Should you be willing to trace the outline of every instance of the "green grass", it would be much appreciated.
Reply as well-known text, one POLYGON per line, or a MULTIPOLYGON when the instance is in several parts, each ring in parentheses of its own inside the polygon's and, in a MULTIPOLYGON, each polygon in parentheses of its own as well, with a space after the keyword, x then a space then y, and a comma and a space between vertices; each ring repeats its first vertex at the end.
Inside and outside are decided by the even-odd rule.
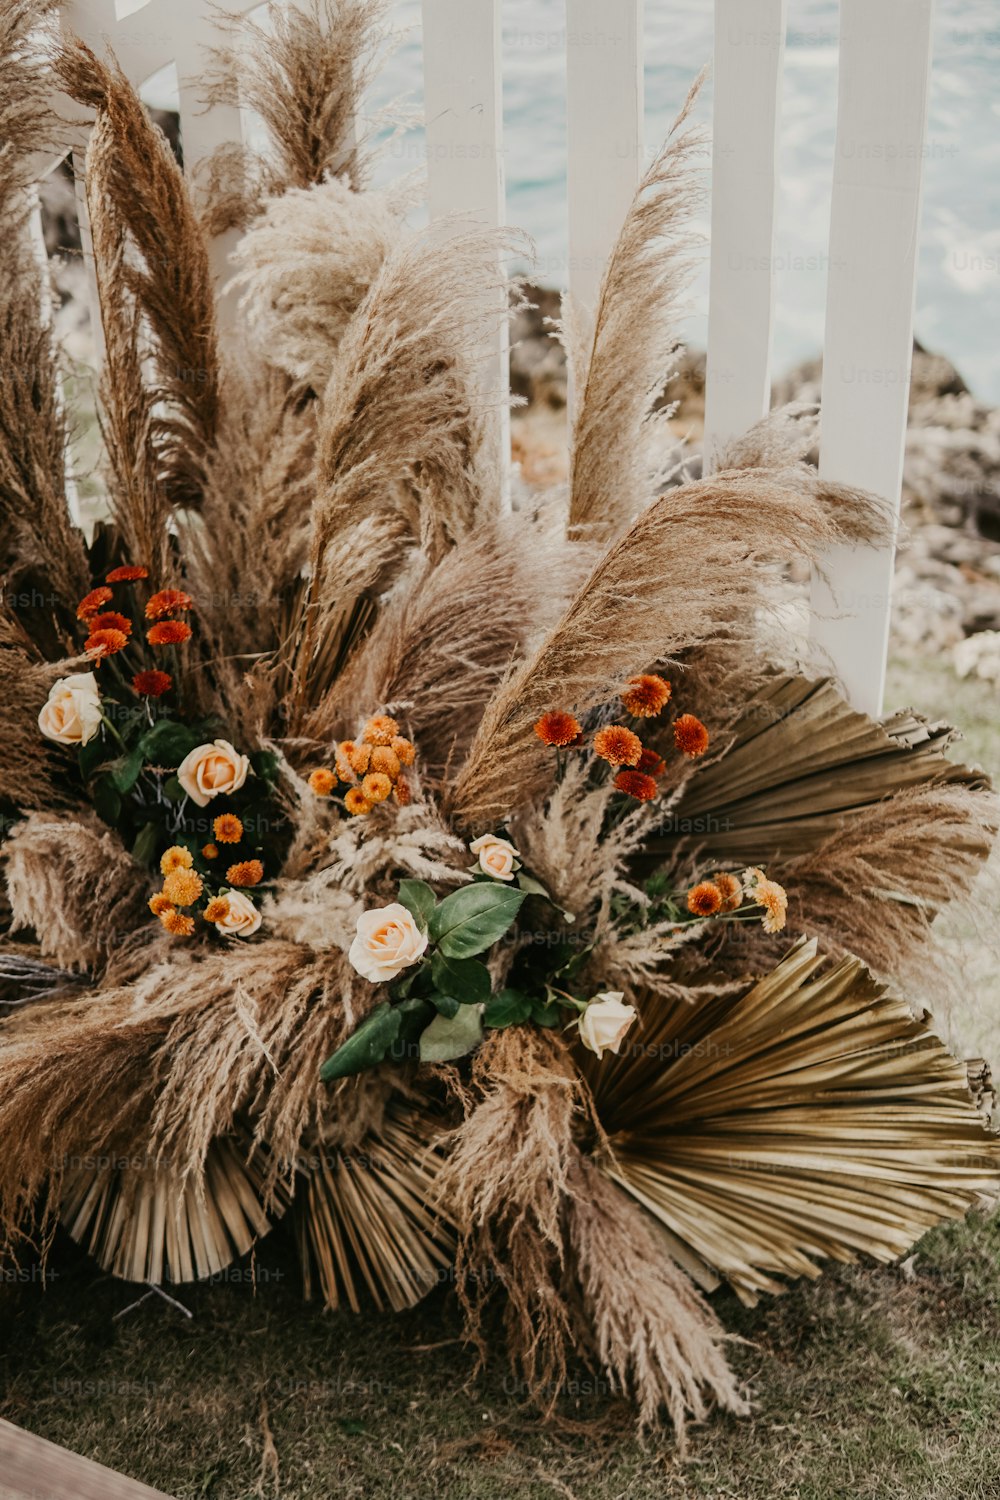
MULTIPOLYGON (((1000 1447, 995 1438, 1000 1369, 1000 1214, 943 1227, 928 1235, 904 1267, 838 1269, 747 1312, 727 1293, 716 1300, 726 1326, 745 1341, 733 1346, 733 1360, 753 1395, 754 1415, 742 1422, 718 1416, 692 1434, 688 1462, 681 1464, 669 1436, 639 1442, 627 1407, 582 1374, 561 1402, 562 1428, 544 1429, 510 1389, 500 1351, 476 1380, 453 1299, 444 1289, 404 1316, 323 1314, 301 1302, 293 1247, 283 1226, 259 1248, 256 1287, 247 1263, 212 1285, 178 1289, 190 1320, 157 1296, 126 1312, 142 1291, 105 1278, 74 1246, 59 1242, 51 1283, 0 1284, 0 1415, 185 1500, 244 1500, 259 1494, 288 1500, 371 1497, 411 1500, 504 1500, 513 1494, 586 1500, 957 1500, 994 1500, 1000 1492, 1000 1447), (272 1433, 279 1473, 264 1463, 266 1432, 272 1433)), ((967 729, 966 756, 1000 771, 1000 702, 984 683, 959 683, 944 666, 896 662, 890 674, 889 706, 917 703, 931 715, 959 719, 967 729)), ((963 1023, 1000 1036, 996 974, 970 997, 963 1023)))

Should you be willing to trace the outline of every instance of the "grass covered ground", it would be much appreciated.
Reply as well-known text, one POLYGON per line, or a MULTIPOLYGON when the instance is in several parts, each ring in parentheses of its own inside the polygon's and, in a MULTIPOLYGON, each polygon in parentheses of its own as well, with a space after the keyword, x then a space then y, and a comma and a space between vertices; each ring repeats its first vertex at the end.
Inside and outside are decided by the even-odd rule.
MULTIPOLYGON (((719 1418, 693 1433, 688 1461, 681 1465, 670 1440, 637 1441, 628 1410, 582 1372, 561 1401, 565 1429, 545 1430, 523 1407, 498 1356, 474 1382, 452 1299, 444 1289, 405 1317, 323 1315, 301 1303, 294 1252, 283 1228, 259 1248, 255 1279, 246 1263, 212 1285, 181 1288, 177 1295, 191 1318, 163 1300, 106 1278, 70 1244, 59 1242, 50 1283, 0 1281, 0 1416, 186 1500, 238 1500, 257 1495, 293 1500, 391 1496, 395 1500, 495 1500, 515 1494, 571 1500, 654 1500, 696 1496, 724 1500, 992 1500, 1000 1493, 1000 1446, 995 1435, 1000 1384, 1000 1214, 934 1230, 902 1267, 839 1270, 748 1313, 728 1294, 718 1299, 724 1323, 743 1339, 732 1355, 754 1398, 754 1415, 745 1422, 719 1418)), ((889 707, 917 702, 932 715, 954 717, 967 727, 966 757, 1000 771, 1000 711, 992 687, 957 682, 945 666, 896 662, 889 678, 889 707)), ((964 950, 979 943, 980 977, 952 1024, 987 1055, 1000 1053, 1000 981, 982 933, 953 923, 946 939, 964 950)))

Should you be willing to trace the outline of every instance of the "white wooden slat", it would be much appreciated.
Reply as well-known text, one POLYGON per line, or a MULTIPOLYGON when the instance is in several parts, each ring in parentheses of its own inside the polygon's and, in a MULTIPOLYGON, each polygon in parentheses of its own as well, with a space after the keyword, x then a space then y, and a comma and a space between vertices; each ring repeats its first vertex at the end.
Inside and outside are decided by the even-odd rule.
POLYGON ((567 27, 568 247, 568 288, 577 323, 585 333, 591 329, 604 270, 644 170, 643 0, 566 0, 567 27))
MULTIPOLYGON (((477 224, 498 229, 505 221, 502 94, 501 0, 422 0, 424 95, 429 209, 432 220, 446 220, 456 215, 455 232, 477 224)), ((498 306, 496 331, 482 357, 483 389, 495 410, 490 437, 505 498, 508 493, 510 455, 508 331, 505 306, 498 306)))
MULTIPOLYGON (((833 190, 822 399, 821 474, 877 492, 898 509, 906 425, 931 48, 932 0, 842 0, 838 119, 833 190)), ((875 715, 881 712, 888 642, 894 552, 839 547, 823 560, 829 583, 817 576, 813 584, 813 639, 819 666, 832 664, 855 707, 875 715)))
POLYGON ((788 0, 715 0, 715 18, 711 241, 705 435, 705 469, 712 470, 716 452, 766 414, 770 405, 770 366, 774 295, 773 248, 777 182, 777 143, 788 0))

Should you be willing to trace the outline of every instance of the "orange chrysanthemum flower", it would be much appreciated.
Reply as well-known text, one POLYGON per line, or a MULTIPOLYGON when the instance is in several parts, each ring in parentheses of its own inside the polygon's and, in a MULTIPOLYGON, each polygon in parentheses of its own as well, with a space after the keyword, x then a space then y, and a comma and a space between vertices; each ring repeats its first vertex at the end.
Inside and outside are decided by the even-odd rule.
POLYGON ((392 782, 400 775, 401 763, 400 758, 392 748, 385 746, 377 746, 372 749, 370 760, 370 770, 375 773, 379 773, 388 776, 392 782))
POLYGON ((93 615, 99 612, 114 597, 111 587, 99 586, 89 592, 80 602, 77 609, 77 619, 88 620, 93 615))
POLYGON ((368 801, 360 787, 353 787, 345 794, 344 803, 347 812, 353 816, 365 815, 371 811, 372 804, 368 801))
POLYGON ((690 912, 697 916, 707 917, 718 913, 723 905, 723 895, 719 888, 714 882, 705 880, 699 883, 690 890, 687 897, 687 905, 690 912))
POLYGON ((615 787, 630 797, 643 802, 653 800, 657 795, 658 790, 656 781, 653 777, 638 770, 624 769, 617 773, 614 780, 615 787))
POLYGON ((226 898, 221 896, 212 899, 206 906, 203 913, 205 920, 211 923, 217 923, 223 920, 229 914, 230 904, 226 898))
POLYGON ((351 758, 355 754, 357 747, 353 741, 342 741, 337 747, 335 753, 335 766, 339 779, 349 783, 356 780, 356 775, 351 758))
POLYGON ((210 842, 203 846, 201 851, 203 858, 210 861, 218 858, 219 854, 218 846, 214 842, 210 842))
POLYGON ((354 745, 349 755, 349 762, 353 771, 358 775, 363 775, 367 773, 371 759, 372 747, 363 743, 358 745, 354 745))
POLYGON ((193 857, 189 849, 183 846, 175 845, 167 849, 161 857, 160 864, 160 871, 165 877, 177 869, 190 869, 193 864, 193 857))
POLYGON ((657 674, 641 674, 630 679, 625 690, 621 696, 626 711, 636 717, 653 717, 659 714, 670 700, 672 688, 670 684, 657 674))
POLYGON ((186 622, 175 620, 165 620, 153 626, 147 633, 147 640, 152 645, 175 645, 184 643, 191 638, 192 632, 191 628, 186 622))
POLYGON ((159 917, 163 912, 175 909, 167 896, 162 891, 153 895, 148 902, 149 909, 153 915, 159 917))
POLYGON ((115 654, 125 648, 128 643, 128 637, 123 631, 115 629, 101 629, 92 632, 84 642, 84 650, 97 653, 99 659, 115 654))
POLYGON ((409 782, 405 776, 400 775, 394 787, 394 800, 401 806, 409 806, 412 802, 412 789, 409 782))
POLYGON ((226 872, 226 879, 232 885, 238 887, 250 887, 258 885, 264 877, 264 868, 262 863, 258 858, 232 864, 226 872))
POLYGON ((666 769, 666 763, 656 751, 648 747, 644 747, 636 766, 637 770, 653 777, 657 777, 663 774, 666 769))
POLYGON ((199 899, 203 891, 203 883, 201 878, 192 868, 175 868, 164 879, 163 892, 174 905, 182 907, 190 906, 199 899))
POLYGON ((727 873, 714 875, 713 880, 722 897, 722 908, 724 912, 734 911, 742 904, 743 892, 742 883, 737 876, 727 873))
POLYGON ((370 803, 376 804, 384 801, 391 795, 393 784, 388 775, 374 771, 364 777, 361 788, 363 795, 370 803))
POLYGON ((364 727, 362 738, 366 744, 373 746, 377 745, 390 746, 395 738, 399 736, 399 727, 396 721, 387 715, 377 715, 370 719, 364 727))
POLYGON ((176 936, 187 937, 193 935, 195 928, 194 918, 171 908, 161 913, 159 919, 166 930, 176 936))
POLYGON ((216 817, 213 822, 213 832, 216 840, 220 843, 237 843, 243 837, 244 827, 239 817, 231 813, 225 813, 216 817))
POLYGON ((534 725, 534 732, 545 745, 557 748, 566 748, 582 734, 582 728, 578 721, 572 714, 561 711, 548 711, 534 725))
POLYGON ((401 736, 395 736, 391 743, 391 748, 398 758, 402 766, 412 766, 415 759, 415 747, 409 739, 401 736))
POLYGON ((696 758, 705 753, 709 745, 709 734, 704 724, 696 717, 690 714, 679 716, 674 725, 674 742, 677 749, 689 758, 696 758))
POLYGON ((314 794, 323 798, 329 797, 337 783, 337 776, 329 769, 318 768, 309 773, 308 783, 314 794))
POLYGON ((87 624, 92 633, 107 629, 117 630, 129 637, 133 627, 130 619, 117 611, 106 611, 89 617, 87 624))
POLYGON ((132 582, 149 578, 148 569, 141 565, 122 565, 114 569, 106 575, 106 582, 110 584, 121 582, 132 582))
POLYGON ((153 698, 160 698, 173 687, 173 680, 169 673, 153 669, 140 671, 133 677, 132 684, 133 690, 141 696, 153 698))
POLYGON ((618 725, 611 725, 598 730, 594 737, 593 746, 598 756, 614 766, 636 766, 640 758, 643 747, 638 737, 628 728, 618 725))
POLYGON ((175 589, 163 589, 152 595, 145 607, 145 615, 148 620, 157 620, 177 612, 183 612, 191 609, 193 604, 192 597, 183 590, 175 589))

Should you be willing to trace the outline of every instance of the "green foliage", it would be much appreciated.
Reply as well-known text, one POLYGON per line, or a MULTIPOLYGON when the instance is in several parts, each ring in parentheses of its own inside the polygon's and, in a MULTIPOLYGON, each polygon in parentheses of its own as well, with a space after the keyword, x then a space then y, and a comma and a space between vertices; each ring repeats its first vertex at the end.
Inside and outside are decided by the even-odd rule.
POLYGON ((525 893, 491 882, 470 884, 452 893, 434 909, 429 920, 429 934, 446 956, 454 958, 468 958, 483 952, 500 939, 510 928, 525 898, 525 893))

